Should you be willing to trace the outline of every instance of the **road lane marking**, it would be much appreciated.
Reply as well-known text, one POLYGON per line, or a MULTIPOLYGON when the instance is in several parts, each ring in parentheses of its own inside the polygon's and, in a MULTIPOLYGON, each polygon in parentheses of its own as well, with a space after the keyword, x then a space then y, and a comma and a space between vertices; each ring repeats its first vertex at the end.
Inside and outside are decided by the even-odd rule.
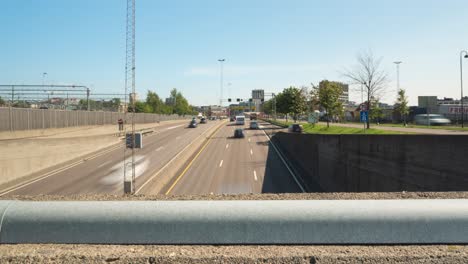
POLYGON ((258 181, 257 175, 255 169, 254 171, 254 180, 257 181, 258 181))
POLYGON ((251 140, 252 139, 248 138, 248 142, 251 142, 251 140))
POLYGON ((253 155, 253 151, 254 150, 250 149, 250 154, 253 155))
MULTIPOLYGON (((198 157, 211 141, 211 138, 224 126, 222 125, 221 125, 214 131, 208 139, 200 150, 178 177, 165 194, 166 195, 168 195, 180 180, 186 173, 191 166, 198 157)), ((137 192, 141 190, 151 179, 150 179, 141 187, 137 191, 137 192)), ((167 166, 169 163, 165 165, 167 166)), ((186 149, 188 147, 187 145, 186 149)), ((181 153, 180 151, 179 155, 181 153)))
POLYGON ((226 144, 226 150, 229 146, 229 144, 226 144))
POLYGON ((160 146, 162 147, 158 147, 155 151, 157 152, 165 148, 163 147, 165 146, 160 146))
POLYGON ((223 163, 223 160, 221 160, 219 166, 220 167, 222 167, 223 163))
POLYGON ((167 130, 169 130, 177 128, 182 126, 184 125, 176 125, 178 126, 173 126, 166 129, 167 130))

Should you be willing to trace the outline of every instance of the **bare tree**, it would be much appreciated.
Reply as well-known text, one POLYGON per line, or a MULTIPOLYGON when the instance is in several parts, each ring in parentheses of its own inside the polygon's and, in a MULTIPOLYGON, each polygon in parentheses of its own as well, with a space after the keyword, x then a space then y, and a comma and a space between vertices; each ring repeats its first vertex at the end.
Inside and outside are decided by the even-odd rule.
MULTIPOLYGON (((380 65, 382 58, 375 59, 371 51, 369 51, 357 55, 357 65, 353 69, 349 69, 345 70, 344 75, 346 77, 354 84, 362 85, 364 87, 364 91, 367 97, 367 110, 371 113, 371 106, 370 102, 372 97, 376 98, 381 96, 384 92, 388 81, 387 75, 384 70, 380 69, 380 65)), ((371 127, 370 126, 369 117, 367 120, 367 128, 371 127)))

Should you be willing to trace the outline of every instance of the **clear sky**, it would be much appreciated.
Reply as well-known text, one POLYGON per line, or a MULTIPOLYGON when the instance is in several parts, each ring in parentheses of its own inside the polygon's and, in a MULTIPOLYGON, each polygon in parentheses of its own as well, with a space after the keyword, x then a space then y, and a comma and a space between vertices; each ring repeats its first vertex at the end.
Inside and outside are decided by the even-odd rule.
MULTIPOLYGON (((388 73, 390 80, 384 102, 394 103, 396 91, 396 71, 393 61, 401 59, 400 85, 407 90, 411 104, 417 104, 417 95, 436 95, 440 97, 460 97, 459 51, 468 48, 468 0, 302 0, 238 0, 234 1, 206 0, 136 0, 136 82, 138 92, 144 95, 149 88, 166 98, 171 88, 175 87, 181 90, 193 105, 214 104, 219 101, 219 58, 225 58, 225 96, 248 98, 252 89, 263 89, 267 92, 279 92, 283 87, 316 84, 323 79, 346 81, 341 74, 344 68, 353 66, 358 52, 370 50, 378 57, 383 57, 382 65, 388 73)), ((42 83, 42 72, 48 72, 46 83, 87 85, 95 91, 110 93, 123 93, 124 85, 126 0, 2 0, 0 11, 0 84, 42 83)), ((360 100, 360 93, 352 92, 351 99, 360 100)), ((468 63, 467 59, 465 77, 468 88, 468 63)))

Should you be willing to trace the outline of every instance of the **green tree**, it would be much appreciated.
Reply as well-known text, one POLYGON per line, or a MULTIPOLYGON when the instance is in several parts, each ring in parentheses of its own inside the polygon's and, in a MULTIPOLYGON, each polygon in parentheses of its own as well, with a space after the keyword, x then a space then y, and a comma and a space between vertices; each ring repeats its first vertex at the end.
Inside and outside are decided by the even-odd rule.
POLYGON ((273 111, 273 99, 272 99, 265 101, 263 104, 262 109, 263 107, 263 112, 268 115, 271 115, 273 111))
POLYGON ((400 114, 400 115, 403 119, 404 125, 406 125, 406 118, 409 113, 408 99, 406 95, 406 91, 404 89, 400 89, 398 92, 397 101, 396 100, 394 111, 395 111, 400 114))
POLYGON ((189 114, 192 112, 189 104, 187 100, 182 94, 182 93, 175 88, 173 88, 170 94, 171 98, 175 98, 174 103, 173 109, 173 113, 180 115, 184 115, 189 114))
POLYGON ((5 101, 0 97, 0 106, 4 106, 5 105, 5 101))
POLYGON ((292 86, 285 89, 280 93, 276 97, 276 108, 278 112, 285 114, 292 114, 295 123, 297 120, 299 115, 304 113, 307 109, 307 103, 306 96, 301 89, 292 86))
POLYGON ((154 113, 162 114, 163 113, 165 109, 164 110, 165 105, 162 100, 156 93, 148 90, 146 100, 146 104, 150 106, 152 110, 153 114, 154 113))
POLYGON ((371 109, 369 113, 369 119, 373 120, 378 123, 380 122, 380 121, 383 117, 384 116, 383 111, 380 107, 380 105, 379 100, 372 100, 371 98, 371 109))
POLYGON ((342 116, 343 112, 343 107, 342 103, 339 99, 343 91, 339 83, 335 82, 331 82, 326 80, 320 82, 319 87, 315 87, 312 91, 313 102, 314 102, 320 106, 325 110, 327 117, 327 127, 329 127, 329 122, 331 117, 336 116, 342 116))

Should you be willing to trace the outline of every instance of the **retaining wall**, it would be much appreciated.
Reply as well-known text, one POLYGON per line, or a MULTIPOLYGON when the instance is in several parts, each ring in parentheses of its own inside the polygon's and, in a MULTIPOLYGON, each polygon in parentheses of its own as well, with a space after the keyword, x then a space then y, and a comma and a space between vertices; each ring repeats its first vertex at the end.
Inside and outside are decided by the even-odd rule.
MULTIPOLYGON (((66 110, 44 109, 18 108, 8 108, 0 107, 0 131, 12 131, 36 129, 61 128, 81 126, 101 125, 112 124, 116 124, 119 118, 125 119, 125 114, 117 112, 91 111, 74 111, 66 110)), ((135 123, 139 124, 144 123, 155 123, 161 121, 181 119, 187 118, 176 115, 166 115, 146 113, 135 113, 134 115, 135 123)), ((132 113, 127 114, 127 123, 131 123, 132 113)))
POLYGON ((334 192, 382 192, 405 191, 468 191, 468 136, 458 135, 328 135, 277 133, 272 139, 280 148, 298 174, 306 183, 311 191, 334 192))

